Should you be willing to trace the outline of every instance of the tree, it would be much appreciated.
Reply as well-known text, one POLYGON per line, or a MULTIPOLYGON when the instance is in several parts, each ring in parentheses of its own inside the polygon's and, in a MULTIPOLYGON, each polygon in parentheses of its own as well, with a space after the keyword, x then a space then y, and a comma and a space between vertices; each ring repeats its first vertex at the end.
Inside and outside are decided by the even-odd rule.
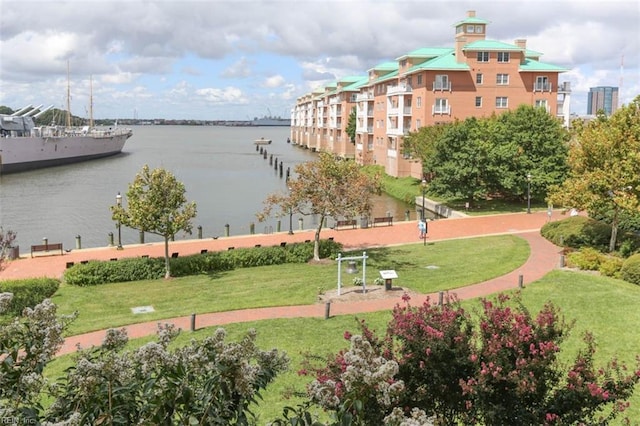
POLYGON ((319 248, 320 234, 326 217, 345 217, 352 218, 362 215, 369 215, 372 208, 371 195, 381 191, 381 180, 378 174, 372 175, 366 174, 354 161, 338 159, 328 153, 321 153, 316 161, 299 164, 293 169, 297 177, 288 181, 289 190, 288 194, 272 194, 267 197, 264 210, 257 214, 258 220, 263 220, 270 215, 274 207, 280 208, 276 214, 280 217, 292 213, 299 213, 305 215, 316 215, 318 222, 315 234, 314 247, 314 259, 319 260, 319 248))
POLYGON ((409 135, 403 148, 422 161, 424 175, 433 177, 429 186, 434 193, 447 197, 464 197, 471 203, 475 199, 489 196, 513 199, 522 199, 526 196, 528 186, 527 175, 531 174, 531 195, 540 199, 545 197, 549 185, 563 182, 567 172, 567 146, 568 134, 562 127, 560 122, 541 108, 522 105, 515 110, 485 118, 469 118, 461 122, 457 121, 444 126, 440 125, 427 127, 409 135))
POLYGON ((590 214, 609 217, 612 229, 609 251, 615 250, 620 216, 624 213, 630 216, 640 214, 640 95, 628 105, 621 108, 608 118, 602 114, 589 123, 574 122, 575 128, 574 137, 569 150, 569 158, 570 176, 560 185, 554 186, 549 194, 548 201, 554 204, 586 211, 590 214))
POLYGON ((16 233, 14 231, 8 230, 5 233, 4 228, 0 227, 0 272, 4 267, 4 262, 8 255, 8 250, 12 247, 16 237, 16 233))
POLYGON ((176 179, 174 175, 160 167, 151 171, 146 164, 128 187, 127 195, 128 209, 123 205, 111 206, 112 220, 117 221, 124 225, 141 231, 148 232, 164 237, 165 251, 165 278, 170 278, 169 239, 174 237, 180 230, 191 234, 192 226, 191 220, 196 216, 196 202, 187 203, 184 185, 176 179))
POLYGON ((345 130, 350 139, 351 142, 354 143, 356 139, 356 128, 357 120, 356 109, 357 108, 353 107, 349 115, 347 125, 345 130))

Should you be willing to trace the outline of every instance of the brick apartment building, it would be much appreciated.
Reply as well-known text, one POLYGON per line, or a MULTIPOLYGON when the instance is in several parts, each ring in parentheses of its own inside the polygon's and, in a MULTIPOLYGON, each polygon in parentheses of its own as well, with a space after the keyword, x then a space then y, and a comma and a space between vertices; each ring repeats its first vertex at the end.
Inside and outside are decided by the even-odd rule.
POLYGON ((312 150, 331 152, 340 157, 351 158, 363 165, 376 164, 383 165, 387 174, 398 177, 411 176, 419 178, 423 175, 421 163, 402 150, 402 139, 409 133, 422 127, 475 116, 480 117, 515 109, 522 104, 545 108, 550 113, 556 115, 568 125, 569 115, 570 87, 568 82, 558 85, 559 74, 567 70, 560 67, 539 61, 541 53, 527 49, 526 40, 516 40, 513 44, 487 39, 486 32, 489 22, 476 17, 474 11, 469 11, 465 19, 455 24, 454 48, 421 48, 371 68, 364 76, 345 77, 298 98, 291 116, 291 141, 312 150), (355 108, 356 114, 356 141, 352 144, 346 131, 350 113, 355 108))

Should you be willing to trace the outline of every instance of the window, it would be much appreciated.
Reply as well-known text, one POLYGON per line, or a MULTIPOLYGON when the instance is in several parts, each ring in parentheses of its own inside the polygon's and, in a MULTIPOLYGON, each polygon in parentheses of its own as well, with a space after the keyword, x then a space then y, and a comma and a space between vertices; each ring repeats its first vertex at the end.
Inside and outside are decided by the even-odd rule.
POLYGON ((543 108, 548 111, 548 107, 547 100, 536 100, 535 103, 535 107, 538 107, 543 108))
POLYGON ((418 118, 416 121, 416 130, 421 128, 422 127, 421 122, 420 118, 419 120, 418 118))
POLYGON ((483 33, 483 26, 481 25, 476 25, 475 28, 475 32, 479 34, 483 33))
POLYGON ((423 76, 422 74, 418 74, 417 77, 417 84, 418 86, 422 85, 423 76))
POLYGON ((482 107, 482 97, 480 96, 476 96, 475 99, 475 106, 479 108, 480 107, 482 107))
POLYGON ((436 75, 435 78, 433 90, 450 90, 450 84, 448 80, 448 75, 436 75))
POLYGON ((534 88, 534 91, 551 91, 551 85, 547 76, 537 76, 534 88))
POLYGON ((448 100, 444 98, 436 98, 435 101, 433 112, 435 114, 448 114, 449 112, 448 100))
POLYGON ((505 85, 509 84, 509 75, 507 74, 497 74, 496 79, 496 83, 499 85, 505 85))
POLYGON ((406 80, 406 85, 410 87, 412 84, 412 76, 408 76, 406 80))
POLYGON ((416 102, 416 108, 421 108, 422 101, 421 97, 417 97, 416 102))
POLYGON ((510 57, 510 53, 508 52, 498 52, 497 55, 497 61, 500 63, 504 63, 509 62, 510 57))
POLYGON ((466 30, 467 33, 474 33, 475 27, 474 25, 467 25, 466 30))
POLYGON ((496 108, 507 108, 508 106, 508 98, 506 97, 496 97, 496 108))
POLYGON ((483 74, 481 73, 477 73, 476 78, 476 83, 479 84, 483 84, 483 74))
POLYGON ((489 62, 489 52, 477 52, 477 61, 480 62, 489 62))

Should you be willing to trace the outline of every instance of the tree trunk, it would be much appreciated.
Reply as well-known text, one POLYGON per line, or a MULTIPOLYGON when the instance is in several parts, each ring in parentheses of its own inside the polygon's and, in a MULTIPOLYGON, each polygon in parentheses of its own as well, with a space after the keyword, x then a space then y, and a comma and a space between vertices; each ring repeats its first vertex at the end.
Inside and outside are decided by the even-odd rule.
POLYGON ((617 207, 614 211, 614 216, 611 225, 611 237, 609 245, 609 252, 613 252, 615 249, 617 240, 618 226, 618 211, 617 207))
POLYGON ((169 246, 169 237, 170 236, 166 235, 164 236, 164 240, 165 246, 164 244, 165 252, 165 279, 169 279, 171 275, 170 270, 169 246))
POLYGON ((325 217, 326 216, 322 215, 319 218, 319 223, 315 233, 314 243, 314 247, 313 256, 314 260, 318 261, 320 260, 319 251, 319 246, 320 236, 324 221, 325 217))

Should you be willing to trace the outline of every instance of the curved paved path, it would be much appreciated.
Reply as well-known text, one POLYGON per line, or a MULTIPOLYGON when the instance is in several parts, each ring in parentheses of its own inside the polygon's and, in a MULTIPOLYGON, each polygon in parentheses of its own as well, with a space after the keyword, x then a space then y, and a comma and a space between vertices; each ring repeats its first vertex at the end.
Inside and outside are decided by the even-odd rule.
MULTIPOLYGON (((548 220, 558 220, 562 218, 556 211, 549 219, 546 212, 535 212, 531 214, 525 213, 446 219, 429 222, 428 240, 432 242, 446 239, 505 234, 517 234, 528 241, 532 252, 525 264, 508 274, 485 282, 449 291, 460 299, 479 297, 517 287, 521 275, 525 284, 537 280, 558 265, 560 248, 552 244, 540 236, 539 229, 548 220)), ((5 270, 0 273, 0 279, 20 278, 38 276, 61 277, 67 262, 77 262, 94 259, 105 260, 116 257, 129 257, 145 255, 162 256, 165 250, 162 243, 151 243, 140 245, 130 245, 119 251, 115 247, 74 250, 61 256, 40 256, 33 258, 26 257, 10 262, 5 270)), ((332 237, 350 250, 410 243, 419 243, 416 220, 372 228, 349 230, 323 230, 322 238, 332 237)), ((258 244, 265 246, 304 241, 313 238, 313 230, 296 231, 293 236, 286 233, 252 235, 211 239, 178 241, 170 243, 170 251, 184 255, 198 253, 202 250, 225 250, 229 247, 252 247, 258 244)), ((197 314, 196 328, 276 318, 325 317, 325 304, 263 308, 204 314, 197 314)), ((391 309, 402 300, 400 295, 395 298, 355 301, 340 301, 331 304, 331 315, 345 315, 391 309)), ((124 327, 131 339, 155 334, 158 322, 171 323, 184 330, 190 329, 191 316, 187 316, 144 323, 134 324, 124 327)), ((106 330, 101 330, 85 334, 68 337, 58 354, 64 354, 75 351, 78 345, 85 347, 101 344, 106 330)), ((435 299, 438 293, 422 295, 412 301, 414 305, 420 304, 428 297, 435 299)))

